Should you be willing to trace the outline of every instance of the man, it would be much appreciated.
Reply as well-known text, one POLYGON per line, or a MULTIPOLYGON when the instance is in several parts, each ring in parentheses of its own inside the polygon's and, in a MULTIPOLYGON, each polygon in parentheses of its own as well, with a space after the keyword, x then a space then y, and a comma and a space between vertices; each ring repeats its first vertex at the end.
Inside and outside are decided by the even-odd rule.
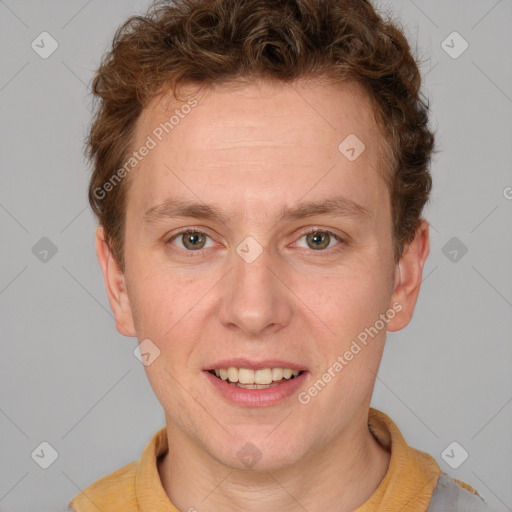
POLYGON ((442 473, 432 456, 409 447, 391 418, 369 406, 387 332, 401 330, 411 321, 429 248, 429 224, 420 216, 432 186, 428 168, 435 138, 428 128, 428 108, 420 98, 420 74, 405 38, 397 26, 385 21, 363 0, 193 0, 155 4, 145 17, 133 17, 120 28, 95 77, 92 89, 100 101, 87 144, 94 167, 88 196, 98 218, 97 251, 118 332, 138 338, 147 376, 166 416, 166 425, 149 442, 140 459, 90 485, 69 504, 74 511, 280 511, 337 512, 484 510, 484 502, 473 488, 442 473))

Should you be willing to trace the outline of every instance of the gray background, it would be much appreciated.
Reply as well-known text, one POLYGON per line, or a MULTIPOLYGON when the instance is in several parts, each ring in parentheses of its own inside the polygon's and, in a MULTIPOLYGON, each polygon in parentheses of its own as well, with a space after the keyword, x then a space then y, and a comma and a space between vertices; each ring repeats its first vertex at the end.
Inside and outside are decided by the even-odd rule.
MULTIPOLYGON (((164 415, 134 354, 136 339, 125 338, 116 332, 94 250, 94 220, 85 200, 89 172, 82 155, 82 144, 89 124, 91 103, 86 89, 93 72, 119 24, 130 14, 146 10, 147 1, 0 1, 2 56, 0 82, 1 134, 0 221, 2 228, 0 277, 1 337, 0 378, 0 511, 63 511, 68 501, 88 484, 138 458, 153 433, 164 425, 164 415), (43 30, 49 32, 60 46, 44 60, 30 46, 43 30), (60 455, 48 469, 42 469, 30 456, 46 440, 60 455), (45 236, 58 248, 56 254, 40 252, 48 246, 45 236)), ((445 1, 402 0, 376 4, 389 7, 406 27, 409 39, 423 61, 424 90, 430 97, 440 153, 433 162, 434 192, 425 214, 431 225, 431 254, 426 265, 423 286, 413 321, 404 331, 389 334, 372 405, 388 414, 398 425, 409 444, 434 455, 442 469, 474 486, 499 511, 512 510, 512 375, 512 273, 511 269, 512 229, 512 58, 512 4, 511 0, 445 1), (440 455, 452 441, 457 441, 470 455, 457 469, 452 469, 440 455), (455 30, 470 44, 457 59, 449 55, 440 44, 455 30)), ((447 40, 453 51, 461 49, 460 40, 447 40)), ((453 461, 462 453, 458 447, 451 455, 453 461)))

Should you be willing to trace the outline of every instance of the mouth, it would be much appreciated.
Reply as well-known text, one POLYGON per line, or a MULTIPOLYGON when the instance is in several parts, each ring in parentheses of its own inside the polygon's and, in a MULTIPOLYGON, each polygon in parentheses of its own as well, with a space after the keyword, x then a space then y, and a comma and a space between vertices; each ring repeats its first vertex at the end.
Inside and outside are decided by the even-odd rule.
POLYGON ((302 375, 307 370, 300 370, 287 368, 275 367, 264 368, 255 370, 249 368, 228 367, 207 370, 211 375, 231 386, 246 389, 265 389, 275 387, 290 381, 302 375))
POLYGON ((248 407, 253 408, 278 406, 296 394, 301 387, 305 386, 310 372, 304 366, 289 361, 276 359, 256 362, 242 358, 218 361, 203 370, 203 374, 210 383, 214 394, 221 397, 224 402, 239 407, 248 407))

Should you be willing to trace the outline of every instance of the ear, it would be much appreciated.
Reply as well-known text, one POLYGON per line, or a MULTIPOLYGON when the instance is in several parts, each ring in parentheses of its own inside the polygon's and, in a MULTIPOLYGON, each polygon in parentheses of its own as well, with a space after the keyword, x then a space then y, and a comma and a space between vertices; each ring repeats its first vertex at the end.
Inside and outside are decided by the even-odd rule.
POLYGON ((389 321, 387 325, 387 330, 392 332, 403 329, 410 321, 412 317, 419 293, 422 280, 423 267, 429 253, 430 248, 429 237, 429 225, 427 221, 422 219, 415 236, 412 242, 405 247, 403 254, 395 269, 395 281, 393 293, 391 299, 391 304, 397 303, 401 305, 402 309, 398 311, 394 318, 389 321))
POLYGON ((96 251, 103 275, 109 302, 113 312, 118 332, 126 336, 132 337, 136 336, 131 308, 125 285, 125 277, 118 265, 105 238, 105 234, 103 226, 99 226, 96 230, 96 251))

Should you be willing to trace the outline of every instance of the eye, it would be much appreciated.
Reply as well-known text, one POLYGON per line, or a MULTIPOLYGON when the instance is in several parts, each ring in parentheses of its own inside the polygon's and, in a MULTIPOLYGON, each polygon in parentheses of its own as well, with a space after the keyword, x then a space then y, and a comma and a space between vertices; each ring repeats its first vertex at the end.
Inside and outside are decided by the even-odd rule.
MULTIPOLYGON (((166 244, 171 244, 175 241, 182 243, 178 247, 188 252, 195 252, 212 247, 213 245, 207 246, 207 239, 211 239, 206 233, 193 229, 187 228, 175 234, 166 241, 166 244)), ((307 246, 304 248, 323 252, 327 249, 331 248, 334 241, 343 242, 341 238, 335 234, 329 231, 316 228, 303 234, 298 240, 305 238, 307 246)))
POLYGON ((325 249, 332 247, 330 243, 336 241, 343 242, 343 241, 340 237, 329 231, 323 230, 316 228, 305 233, 301 236, 299 240, 305 238, 306 240, 307 248, 317 251, 322 251, 325 249))
POLYGON ((175 240, 180 241, 182 245, 180 248, 189 251, 197 251, 208 248, 205 244, 206 244, 206 239, 210 237, 206 233, 199 231, 188 229, 189 230, 184 230, 174 235, 165 242, 169 244, 175 240))

